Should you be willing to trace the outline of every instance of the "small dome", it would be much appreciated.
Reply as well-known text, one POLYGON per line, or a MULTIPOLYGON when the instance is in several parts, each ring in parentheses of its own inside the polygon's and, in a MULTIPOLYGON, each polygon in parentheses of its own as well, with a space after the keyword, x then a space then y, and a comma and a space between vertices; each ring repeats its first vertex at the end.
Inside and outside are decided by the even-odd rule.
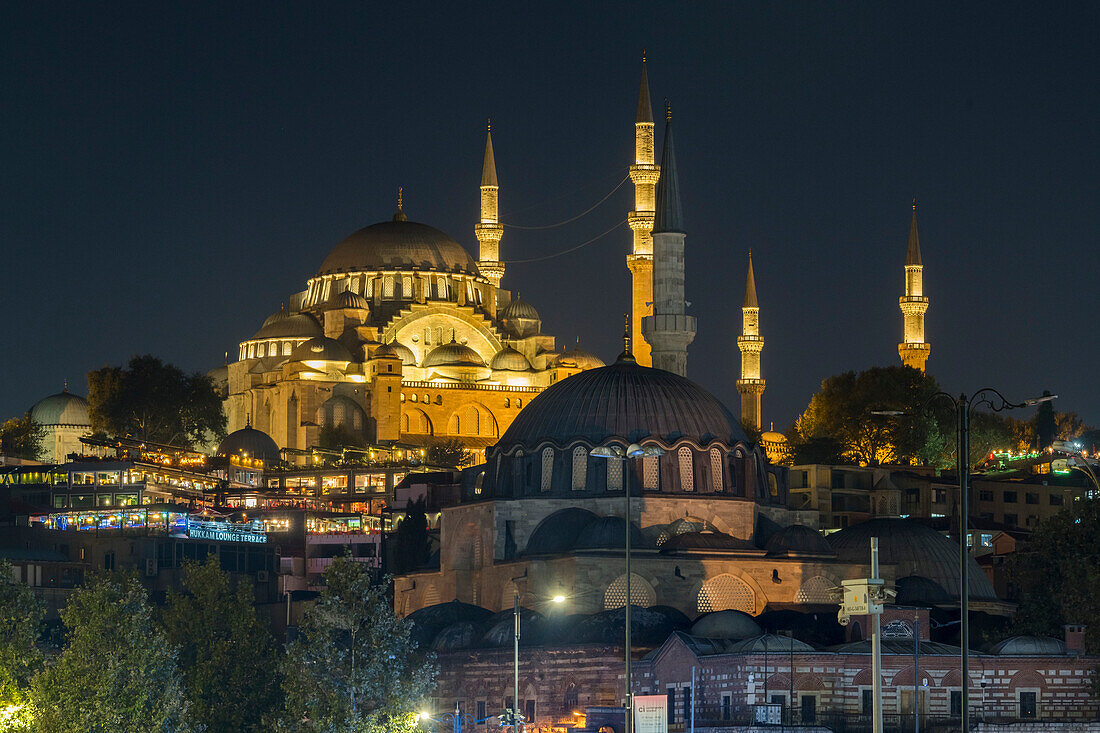
POLYGON ((764 632, 751 615, 741 611, 731 609, 712 612, 699 617, 691 627, 689 633, 694 636, 717 639, 745 639, 759 636, 764 632))
POLYGON ((290 361, 320 361, 351 362, 353 358, 349 350, 343 345, 334 339, 322 336, 318 336, 307 340, 295 347, 290 356, 290 361))
POLYGON ((460 344, 452 340, 452 342, 437 347, 430 352, 425 359, 423 364, 425 368, 436 366, 459 366, 486 367, 484 361, 476 351, 467 345, 460 344))
POLYGON ((216 455, 226 457, 234 455, 260 459, 268 464, 279 462, 281 458, 279 448, 273 439, 265 433, 254 428, 249 425, 230 434, 222 440, 217 449, 216 455))
POLYGON ((507 371, 516 371, 518 372, 530 370, 531 366, 526 357, 518 351, 510 347, 505 347, 494 356, 490 363, 490 367, 494 370, 507 371))
POLYGON ((499 315, 501 319, 519 318, 533 320, 539 320, 539 315, 534 307, 529 303, 518 296, 502 308, 499 315))
POLYGON ((778 444, 787 442, 787 438, 783 434, 772 430, 764 431, 761 435, 761 440, 762 442, 778 444))
POLYGON ((526 547, 525 553, 529 555, 540 554, 555 554, 564 553, 573 548, 581 531, 588 525, 600 519, 598 515, 588 510, 576 507, 571 507, 556 511, 543 519, 536 527, 532 533, 526 547))
POLYGON ((723 552, 721 551, 732 552, 754 551, 759 554, 759 550, 751 541, 736 538, 728 534, 711 530, 706 531, 688 532, 673 535, 660 546, 661 553, 692 550, 723 552))
POLYGON ((310 315, 303 313, 291 313, 285 310, 281 310, 267 318, 259 331, 251 339, 290 338, 309 338, 322 335, 323 330, 317 321, 310 315))
POLYGON ((895 583, 897 594, 895 603, 899 605, 916 605, 921 606, 930 605, 949 604, 952 600, 951 596, 944 588, 934 581, 924 577, 915 575, 910 575, 898 579, 895 583))
POLYGON ((992 645, 989 648, 989 653, 1001 656, 1020 656, 1039 655, 1044 656, 1063 655, 1067 652, 1063 641, 1050 637, 1028 636, 1015 636, 992 645))
POLYGON ((353 272, 414 269, 444 272, 479 274, 475 261, 463 247, 443 232, 430 226, 395 218, 395 220, 378 223, 356 231, 334 247, 319 269, 318 275, 353 272))
POLYGON ((820 555, 832 557, 837 554, 820 532, 801 524, 795 524, 784 528, 771 536, 765 545, 769 555, 820 555))
POLYGON ((87 401, 82 397, 66 391, 44 398, 31 407, 30 414, 33 420, 41 426, 56 426, 60 425, 84 427, 90 427, 89 406, 87 401))
MULTIPOLYGON (((620 549, 625 546, 624 521, 621 517, 605 516, 592 521, 581 530, 574 544, 574 550, 609 549, 620 549)), ((630 527, 632 547, 641 548, 646 546, 643 535, 637 525, 631 522, 630 527)))
POLYGON ((479 639, 479 626, 467 621, 459 621, 443 628, 436 636, 432 644, 432 650, 439 652, 446 652, 469 648, 479 639))
POLYGON ((578 347, 556 357, 551 364, 552 367, 568 367, 584 369, 593 369, 606 366, 604 362, 596 356, 578 347))
POLYGON ((374 349, 372 353, 372 358, 391 357, 399 358, 404 366, 415 366, 416 362, 415 355, 411 349, 397 341, 393 341, 382 345, 374 349))
POLYGON ((730 647, 728 651, 732 652, 749 653, 772 652, 781 651, 785 652, 796 651, 800 652, 807 651, 815 651, 812 646, 795 638, 770 634, 748 638, 730 647))
MULTIPOLYGON (((660 646, 673 632, 682 629, 682 620, 670 614, 662 607, 643 608, 632 604, 631 610, 632 642, 640 646, 660 646)), ((625 605, 617 608, 591 615, 575 624, 568 640, 574 643, 589 643, 616 644, 622 642, 625 622, 625 605)))
POLYGON ((487 609, 455 600, 421 608, 409 614, 406 619, 412 626, 410 636, 417 644, 420 649, 429 647, 438 634, 448 627, 461 622, 467 622, 476 627, 480 627, 493 613, 487 609))
POLYGON ((505 332, 517 338, 525 338, 539 333, 542 325, 537 311, 528 303, 522 300, 518 296, 500 310, 498 316, 505 332))
POLYGON ((348 290, 344 290, 339 293, 332 295, 325 305, 325 309, 334 309, 347 308, 369 310, 370 306, 369 302, 363 296, 348 290))

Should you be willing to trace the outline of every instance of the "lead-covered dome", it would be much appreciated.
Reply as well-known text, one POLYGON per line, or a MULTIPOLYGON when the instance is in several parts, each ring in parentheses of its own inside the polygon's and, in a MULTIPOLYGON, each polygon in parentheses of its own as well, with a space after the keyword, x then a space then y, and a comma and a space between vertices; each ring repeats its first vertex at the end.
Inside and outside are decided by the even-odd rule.
POLYGON ((253 340, 279 338, 309 338, 322 335, 323 330, 318 322, 310 315, 303 313, 292 313, 285 310, 281 310, 266 318, 262 327, 252 338, 253 340))
POLYGON ((342 344, 334 339, 322 336, 318 336, 310 339, 300 344, 291 352, 290 360, 303 362, 318 361, 351 362, 353 358, 349 350, 342 344))
POLYGON ((435 348, 426 357, 423 364, 424 368, 438 366, 462 366, 485 367, 485 363, 477 352, 469 346, 453 341, 435 348))
POLYGON ((494 370, 505 371, 515 371, 519 372, 531 370, 531 366, 526 357, 520 352, 510 347, 506 346, 494 355, 490 363, 490 367, 494 370))
POLYGON ((31 407, 30 414, 33 420, 41 426, 57 426, 64 425, 69 426, 90 427, 89 406, 87 401, 83 397, 73 394, 65 391, 44 398, 31 407))
POLYGON ((244 428, 231 433, 222 440, 215 454, 225 457, 235 456, 253 458, 257 458, 267 463, 277 463, 280 459, 280 451, 274 440, 267 434, 248 425, 244 428))
POLYGON ((572 350, 565 352, 554 359, 551 364, 552 367, 571 367, 583 369, 592 369, 604 367, 605 363, 601 359, 590 352, 582 349, 579 346, 572 350))
POLYGON ((475 261, 463 247, 443 232, 425 224, 396 220, 378 223, 356 231, 334 247, 322 264, 318 272, 319 276, 342 273, 387 270, 414 269, 479 275, 475 261))
POLYGON ((506 451, 517 445, 535 446, 547 440, 565 446, 581 439, 597 445, 613 438, 631 443, 653 438, 668 443, 687 437, 702 445, 715 440, 731 443, 748 440, 738 422, 720 401, 697 384, 670 372, 641 366, 630 359, 621 359, 615 364, 582 372, 556 383, 537 396, 519 414, 497 444, 496 449, 506 451))

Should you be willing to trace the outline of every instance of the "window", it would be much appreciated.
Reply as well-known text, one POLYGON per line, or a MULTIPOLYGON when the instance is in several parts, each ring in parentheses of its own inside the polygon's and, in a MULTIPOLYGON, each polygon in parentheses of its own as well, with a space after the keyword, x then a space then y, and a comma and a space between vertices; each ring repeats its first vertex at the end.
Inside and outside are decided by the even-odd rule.
POLYGON ((1021 718, 1035 718, 1037 715, 1037 693, 1033 691, 1019 691, 1019 710, 1021 718))
POLYGON ((684 720, 688 720, 691 714, 692 706, 691 687, 685 685, 682 689, 683 712, 684 720))
MULTIPOLYGON (((639 574, 632 572, 630 576, 630 593, 631 605, 647 608, 656 604, 655 592, 651 584, 639 574)), ((624 607, 626 602, 626 574, 617 577, 607 588, 605 592, 604 607, 607 610, 624 607)))
POLYGON ((729 574, 720 574, 706 581, 698 593, 697 604, 698 613, 732 609, 745 612, 751 615, 755 614, 755 594, 752 588, 741 579, 729 574))
POLYGON ((723 464, 721 451, 717 448, 711 448, 709 452, 712 484, 712 490, 716 493, 720 493, 723 489, 723 464))
POLYGON ((53 508, 66 508, 68 501, 68 497, 65 495, 55 495, 53 498, 53 508))
POLYGON ((873 689, 863 689, 861 696, 861 713, 864 715, 872 715, 874 711, 874 706, 873 689))
POLYGON ((477 720, 483 720, 487 717, 486 714, 486 701, 480 700, 476 702, 477 720))
POLYGON ((1003 491, 1003 503, 1017 503, 1017 491, 1003 491))
POLYGON ((616 491, 623 489, 623 461, 617 460, 609 459, 605 461, 607 465, 607 489, 616 491))
POLYGON ((907 503, 918 503, 920 499, 920 492, 919 488, 907 488, 906 491, 906 499, 907 503))
POLYGON ((666 705, 667 721, 670 725, 675 723, 675 710, 676 706, 675 693, 675 688, 669 687, 667 690, 667 700, 666 705))
POLYGON ((950 716, 961 716, 962 700, 961 690, 950 690, 950 716))
POLYGON ((1004 523, 1010 525, 1014 526, 1018 525, 1018 515, 1013 513, 1012 514, 1006 513, 1004 516, 1004 523))
POLYGON ((731 693, 723 693, 721 699, 721 719, 727 721, 731 719, 732 705, 731 693))
POLYGON ((1052 493, 1049 496, 1049 504, 1053 506, 1059 506, 1063 505, 1063 497, 1052 493))
POLYGON ((801 724, 805 725, 814 723, 816 719, 816 696, 805 694, 801 696, 801 724))
POLYGON ((526 723, 533 724, 535 720, 535 699, 529 699, 525 701, 525 709, 526 723))
POLYGON ((584 446, 578 446, 574 448, 572 456, 572 490, 577 491, 582 491, 585 489, 588 452, 584 446))
POLYGON ((947 501, 947 493, 946 489, 933 489, 933 502, 939 504, 945 504, 947 501))
POLYGON ((659 457, 655 456, 647 456, 642 459, 643 467, 643 489, 648 490, 659 490, 659 457))
POLYGON ((979 501, 994 501, 994 495, 993 491, 989 490, 980 490, 979 493, 979 501))
POLYGON ((551 489, 551 484, 553 468, 553 448, 547 447, 542 450, 541 491, 547 492, 551 489))
POLYGON ((1035 505, 1039 504, 1039 494, 1029 492, 1025 494, 1025 503, 1031 505, 1035 505))
POLYGON ((682 491, 694 491, 694 485, 692 451, 688 446, 681 446, 677 452, 679 465, 680 487, 682 491))

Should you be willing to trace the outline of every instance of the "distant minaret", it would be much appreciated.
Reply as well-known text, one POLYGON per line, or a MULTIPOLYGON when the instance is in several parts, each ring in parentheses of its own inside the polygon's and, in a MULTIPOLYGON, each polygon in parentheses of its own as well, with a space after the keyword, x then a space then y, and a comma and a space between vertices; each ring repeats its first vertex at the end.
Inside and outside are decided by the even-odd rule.
POLYGON ((499 243, 502 236, 503 228, 499 221, 498 202, 498 184, 490 124, 487 131, 486 143, 480 189, 480 220, 475 226, 475 233, 480 245, 480 254, 478 264, 479 271, 492 282, 495 287, 499 287, 506 267, 499 259, 499 243))
POLYGON ((653 236, 653 314, 644 317, 641 330, 644 337, 651 347, 653 366, 685 377, 687 369, 687 346, 693 341, 696 331, 696 317, 685 315, 684 260, 684 231, 671 123, 671 108, 666 106, 666 122, 661 165, 661 174, 656 188, 653 236))
POLYGON ((761 375, 761 354, 765 340, 760 336, 759 323, 759 311, 751 253, 750 249, 744 300, 742 309, 743 315, 742 334, 737 340, 738 346, 742 354, 741 378, 736 382, 741 399, 741 419, 743 424, 760 430, 762 426, 761 398, 765 387, 765 381, 761 375))
POLYGON ((660 168, 655 164, 654 141, 654 126, 646 65, 644 55, 635 126, 635 161, 630 167, 630 175, 635 187, 635 209, 628 214, 628 223, 633 233, 632 253, 627 256, 627 264, 632 276, 632 330, 633 355, 638 363, 648 367, 652 365, 650 346, 642 338, 642 324, 644 317, 653 313, 653 246, 652 231, 654 220, 655 187, 659 178, 660 168))
POLYGON ((903 315, 904 329, 903 342, 898 345, 898 352, 903 364, 923 371, 930 352, 930 344, 925 341, 924 316, 929 306, 929 301, 923 292, 923 268, 918 233, 916 210, 915 198, 912 207, 912 217, 909 235, 905 268, 905 295, 898 300, 903 315))

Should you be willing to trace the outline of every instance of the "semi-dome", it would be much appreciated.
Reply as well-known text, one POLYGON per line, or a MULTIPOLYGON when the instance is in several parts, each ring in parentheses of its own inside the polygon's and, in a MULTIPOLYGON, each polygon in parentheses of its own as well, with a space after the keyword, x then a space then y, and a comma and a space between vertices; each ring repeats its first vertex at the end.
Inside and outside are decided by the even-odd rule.
POLYGON ((510 347, 503 347, 493 358, 490 363, 490 368, 494 370, 505 371, 527 371, 531 369, 531 365, 525 356, 520 352, 510 347))
MULTIPOLYGON (((829 536, 828 540, 842 562, 869 564, 870 537, 879 537, 879 558, 882 565, 896 565, 895 577, 914 575, 929 579, 940 585, 950 596, 953 602, 957 602, 959 591, 959 545, 929 527, 917 522, 895 518, 877 518, 848 527, 829 536)), ((971 556, 969 563, 969 595, 972 600, 985 601, 998 601, 997 596, 987 576, 971 556)))
POLYGON ((475 261, 463 247, 442 231, 421 223, 395 220, 378 223, 358 230, 336 245, 323 262, 318 272, 319 276, 342 273, 387 270, 407 270, 414 269, 479 275, 475 261))
POLYGON ((277 444, 269 435, 248 425, 244 428, 231 433, 222 440, 217 449, 216 454, 224 457, 237 456, 253 458, 257 458, 267 463, 277 463, 280 459, 280 452, 277 444))
MULTIPOLYGON (((623 518, 612 516, 604 516, 590 522, 579 533, 573 547, 577 550, 608 549, 620 549, 625 545, 624 522, 623 518)), ((630 535, 632 547, 639 548, 646 546, 645 540, 638 526, 631 521, 630 526, 630 535)))
POLYGON ((281 310, 266 318, 262 327, 252 338, 253 340, 279 338, 309 338, 322 335, 323 330, 318 322, 310 315, 303 313, 292 313, 285 310, 281 310))
POLYGON ((472 347, 452 341, 437 347, 426 356, 423 364, 424 368, 438 366, 463 366, 482 367, 486 366, 482 358, 472 347))
POLYGON ((895 601, 898 605, 911 605, 922 606, 948 604, 952 602, 952 596, 939 583, 921 576, 911 575, 899 578, 895 582, 895 587, 897 594, 895 601))
POLYGON ((693 636, 718 639, 745 639, 759 636, 763 633, 761 628, 751 615, 739 610, 731 609, 708 613, 699 617, 691 627, 689 633, 693 636))
POLYGON ((361 295, 345 289, 340 292, 333 295, 325 304, 325 309, 339 309, 346 308, 368 310, 370 306, 369 302, 361 295))
POLYGON ((753 552, 759 554, 759 549, 749 540, 743 540, 722 532, 711 530, 688 532, 674 535, 661 544, 660 550, 664 554, 680 551, 721 552, 753 552))
POLYGON ((780 556, 814 555, 831 557, 837 554, 820 532, 801 524, 795 524, 784 528, 771 536, 765 545, 769 555, 780 556))
POLYGON ((600 519, 599 515, 580 507, 569 507, 555 512, 546 517, 538 524, 528 540, 525 552, 530 555, 539 554, 555 554, 567 552, 574 547, 578 536, 586 526, 600 519))
POLYGON ((1063 641, 1051 637, 1029 636, 1014 636, 991 645, 988 650, 991 654, 1003 656, 1059 656, 1066 654, 1066 647, 1063 641))
POLYGON ((649 439, 671 442, 687 437, 703 445, 716 440, 734 443, 747 440, 738 422, 718 399, 696 384, 671 372, 640 366, 632 360, 622 359, 612 365, 585 371, 558 382, 539 394, 519 414, 497 444, 499 450, 507 450, 517 445, 536 446, 545 441, 566 445, 582 439, 597 445, 614 438, 624 442, 636 442, 649 439))
POLYGON ((556 357, 551 364, 552 367, 570 367, 588 370, 603 367, 606 365, 600 358, 578 346, 577 348, 563 353, 556 357))
POLYGON ((322 336, 318 336, 307 340, 295 347, 290 356, 290 361, 300 361, 305 362, 314 361, 352 362, 353 358, 349 350, 342 344, 334 339, 322 336))
POLYGON ((90 427, 89 406, 87 401, 78 395, 72 394, 66 390, 44 398, 31 407, 30 414, 33 420, 41 426, 55 426, 62 425, 86 427, 90 427))

